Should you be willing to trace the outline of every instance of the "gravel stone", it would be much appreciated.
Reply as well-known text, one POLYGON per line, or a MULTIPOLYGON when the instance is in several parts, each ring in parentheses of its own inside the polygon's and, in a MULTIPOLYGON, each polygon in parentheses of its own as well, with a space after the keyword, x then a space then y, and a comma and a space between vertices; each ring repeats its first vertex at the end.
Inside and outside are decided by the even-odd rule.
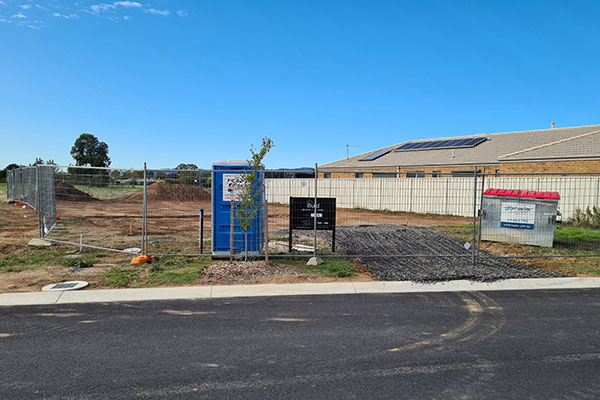
MULTIPOLYGON (((370 226, 362 225, 360 226, 339 226, 336 230, 336 252, 361 261, 376 280, 384 281, 407 280, 421 282, 445 281, 462 279, 476 281, 490 281, 515 278, 543 278, 564 276, 558 273, 536 269, 481 250, 479 260, 473 265, 470 250, 465 250, 463 242, 445 233, 431 228, 390 225, 378 225, 370 226), (428 257, 403 257, 403 256, 424 255, 428 257)), ((327 232, 317 232, 318 236, 331 242, 331 234, 327 232)), ((301 232, 300 235, 310 236, 313 232, 301 232)))

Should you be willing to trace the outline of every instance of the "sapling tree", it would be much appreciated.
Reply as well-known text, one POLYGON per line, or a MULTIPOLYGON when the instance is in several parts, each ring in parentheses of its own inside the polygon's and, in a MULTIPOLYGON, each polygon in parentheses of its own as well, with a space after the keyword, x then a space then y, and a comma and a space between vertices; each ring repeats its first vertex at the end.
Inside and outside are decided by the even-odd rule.
POLYGON ((267 137, 263 137, 260 150, 257 151, 253 145, 250 146, 251 159, 247 162, 251 169, 248 173, 242 174, 240 177, 242 187, 239 193, 239 202, 237 208, 236 217, 240 225, 240 229, 244 232, 245 240, 245 261, 247 261, 248 251, 248 232, 252 226, 259 212, 261 204, 259 200, 262 195, 263 190, 262 181, 259 176, 259 172, 262 161, 266 155, 274 146, 273 141, 267 137))

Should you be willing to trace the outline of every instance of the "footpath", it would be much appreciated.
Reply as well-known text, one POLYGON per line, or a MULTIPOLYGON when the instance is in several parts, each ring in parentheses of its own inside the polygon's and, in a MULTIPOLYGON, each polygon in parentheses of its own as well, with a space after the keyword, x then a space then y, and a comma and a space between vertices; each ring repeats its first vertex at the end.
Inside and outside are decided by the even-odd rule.
POLYGON ((480 282, 460 280, 430 283, 420 283, 409 281, 398 281, 323 283, 279 284, 204 286, 149 288, 89 290, 50 292, 0 293, 0 306, 37 305, 80 303, 126 302, 137 301, 228 298, 239 297, 309 295, 366 294, 436 292, 485 291, 528 290, 569 289, 585 289, 600 288, 600 278, 531 278, 529 279, 510 279, 492 282, 480 282))

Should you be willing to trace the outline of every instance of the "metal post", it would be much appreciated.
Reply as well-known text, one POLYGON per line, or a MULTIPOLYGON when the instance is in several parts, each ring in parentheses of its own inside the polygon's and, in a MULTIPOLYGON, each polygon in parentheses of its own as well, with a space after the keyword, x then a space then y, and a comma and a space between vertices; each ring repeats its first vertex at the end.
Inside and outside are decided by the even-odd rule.
POLYGON ((36 182, 35 187, 35 209, 37 213, 38 217, 38 228, 39 238, 43 238, 42 217, 40 210, 39 204, 40 202, 40 187, 41 181, 39 171, 39 165, 36 165, 35 172, 35 178, 36 182))
POLYGON ((269 263, 269 240, 268 217, 268 200, 266 190, 266 179, 264 179, 263 182, 263 193, 265 201, 264 202, 264 219, 265 235, 264 243, 265 255, 265 263, 269 263))
POLYGON ((471 249, 472 251, 472 262, 474 266, 476 262, 475 242, 476 242, 477 227, 476 225, 477 217, 477 206, 476 202, 477 196, 477 166, 474 169, 474 177, 473 200, 473 237, 471 249))
POLYGON ((200 252, 202 255, 203 251, 203 235, 204 225, 203 221, 204 213, 204 209, 200 208, 199 211, 199 240, 200 252))
POLYGON ((446 182, 445 199, 445 213, 446 215, 449 214, 448 208, 448 204, 449 186, 449 177, 446 177, 446 182))
POLYGON ((313 206, 314 218, 314 244, 313 257, 317 258, 317 207, 318 197, 317 193, 318 175, 318 166, 316 162, 315 165, 315 174, 314 181, 315 185, 314 192, 314 202, 313 206))
POLYGON ((234 262, 233 261, 233 257, 234 237, 234 217, 235 201, 231 199, 231 208, 230 229, 230 263, 234 262))
POLYGON ((146 181, 147 171, 147 165, 144 161, 143 180, 143 205, 142 228, 142 252, 144 255, 147 254, 147 185, 146 181))
POLYGON ((481 232, 482 230, 482 220, 481 222, 482 216, 483 198, 483 194, 485 190, 485 180, 486 168, 484 165, 483 169, 482 182, 480 198, 480 211, 478 216, 479 216, 478 234, 477 241, 477 257, 479 260, 480 254, 481 232))
POLYGON ((83 233, 80 233, 80 239, 79 244, 80 242, 79 252, 82 252, 83 248, 83 233))

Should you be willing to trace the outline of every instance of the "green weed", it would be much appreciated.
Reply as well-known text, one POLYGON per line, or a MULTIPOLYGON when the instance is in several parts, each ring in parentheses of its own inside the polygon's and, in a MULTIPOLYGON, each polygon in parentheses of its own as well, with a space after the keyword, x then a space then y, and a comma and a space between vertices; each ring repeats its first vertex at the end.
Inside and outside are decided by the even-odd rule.
POLYGON ((130 284, 138 282, 140 270, 134 269, 128 269, 116 267, 117 268, 112 268, 106 272, 104 275, 106 282, 109 286, 120 287, 125 287, 130 285, 130 284))
POLYGON ((345 258, 327 257, 323 259, 323 264, 316 266, 310 266, 306 265, 307 259, 305 258, 285 258, 276 260, 277 263, 295 266, 306 272, 327 277, 336 277, 341 278, 355 276, 356 272, 351 262, 345 258))

